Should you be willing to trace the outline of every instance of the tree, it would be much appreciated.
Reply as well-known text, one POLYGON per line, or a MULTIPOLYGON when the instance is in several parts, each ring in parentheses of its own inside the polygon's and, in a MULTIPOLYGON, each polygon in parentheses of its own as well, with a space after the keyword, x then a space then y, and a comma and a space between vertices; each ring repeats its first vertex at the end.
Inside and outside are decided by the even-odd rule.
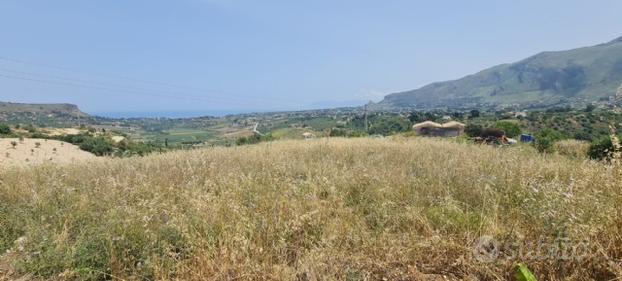
POLYGON ((369 133, 372 134, 389 135, 410 130, 410 123, 405 120, 397 117, 392 118, 384 119, 376 123, 370 128, 369 133))
POLYGON ((470 118, 475 118, 480 117, 480 111, 478 110, 471 110, 470 113, 470 118))
POLYGON ((513 122, 507 121, 500 121, 496 123, 495 127, 504 131, 505 132, 507 137, 513 138, 519 136, 522 132, 522 131, 519 125, 513 122))
POLYGON ((426 121, 426 117, 423 113, 416 111, 409 114, 408 119, 413 123, 419 123, 425 121, 426 121))
POLYGON ((450 116, 455 119, 462 119, 464 118, 464 114, 463 112, 455 111, 451 113, 450 116))

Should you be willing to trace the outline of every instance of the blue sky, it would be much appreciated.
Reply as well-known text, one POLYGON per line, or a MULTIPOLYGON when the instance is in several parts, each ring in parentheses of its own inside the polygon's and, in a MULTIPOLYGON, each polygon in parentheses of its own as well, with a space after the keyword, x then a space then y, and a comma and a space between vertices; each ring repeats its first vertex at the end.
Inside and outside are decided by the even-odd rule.
POLYGON ((67 102, 77 104, 87 112, 212 111, 231 111, 299 109, 361 103, 366 100, 379 100, 384 94, 417 88, 432 82, 457 78, 497 64, 516 61, 542 51, 567 49, 606 42, 622 35, 622 2, 615 0, 576 1, 546 0, 402 1, 328 0, 303 1, 249 0, 56 0, 52 1, 2 0, 0 6, 0 100, 18 102, 67 102))

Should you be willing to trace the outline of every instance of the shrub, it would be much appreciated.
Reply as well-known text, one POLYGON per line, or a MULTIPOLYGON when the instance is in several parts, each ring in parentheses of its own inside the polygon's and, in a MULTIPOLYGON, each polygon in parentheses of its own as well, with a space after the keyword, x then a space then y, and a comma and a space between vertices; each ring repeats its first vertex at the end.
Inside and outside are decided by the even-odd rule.
POLYGON ((537 138, 535 142, 533 144, 537 151, 543 153, 552 153, 554 150, 553 143, 555 142, 549 138, 545 137, 540 137, 542 138, 537 138))
POLYGON ((468 124, 465 128, 465 133, 470 137, 479 137, 481 134, 483 129, 482 126, 475 124, 468 124))
POLYGON ((11 128, 8 125, 4 124, 0 124, 0 134, 4 135, 8 135, 12 133, 12 132, 11 128))
POLYGON ((31 138, 43 139, 47 139, 48 137, 48 136, 40 132, 35 132, 30 135, 31 138))
POLYGON ((495 127, 504 131, 505 132, 507 137, 513 138, 519 136, 522 132, 522 131, 519 125, 513 122, 507 121, 500 121, 496 123, 495 127))
POLYGON ((346 137, 347 135, 347 131, 344 129, 338 128, 334 128, 330 130, 330 132, 329 136, 332 137, 346 137))
POLYGON ((129 155, 145 156, 156 151, 162 147, 150 142, 145 143, 139 142, 130 142, 125 140, 116 145, 125 153, 129 153, 129 155))
POLYGON ((270 134, 262 136, 257 134, 252 135, 254 136, 242 137, 237 139, 236 141, 236 145, 240 146, 241 145, 245 145, 256 144, 265 141, 269 141, 273 140, 273 138, 270 134))
POLYGON ((36 131, 36 127, 35 129, 34 125, 30 124, 28 125, 23 129, 25 129, 30 133, 35 133, 36 131))
POLYGON ((591 159, 600 160, 610 160, 611 154, 613 151, 613 144, 610 136, 606 136, 608 137, 603 137, 595 141, 590 145, 588 149, 587 154, 591 159))
POLYGON ((504 131, 494 128, 486 128, 482 129, 479 136, 484 138, 488 138, 493 137, 498 139, 506 135, 504 131))
POLYGON ((79 149, 90 152, 98 156, 110 155, 114 151, 114 147, 109 141, 102 137, 98 137, 96 138, 92 138, 88 139, 79 145, 79 149))
POLYGON ((542 130, 535 134, 535 140, 533 143, 534 147, 540 152, 545 153, 550 153, 554 151, 554 143, 561 140, 565 138, 563 134, 558 131, 551 129, 546 128, 542 130))
POLYGON ((584 131, 582 131, 574 134, 574 136, 573 136, 575 140, 585 141, 589 142, 593 141, 593 139, 594 137, 590 134, 584 131))

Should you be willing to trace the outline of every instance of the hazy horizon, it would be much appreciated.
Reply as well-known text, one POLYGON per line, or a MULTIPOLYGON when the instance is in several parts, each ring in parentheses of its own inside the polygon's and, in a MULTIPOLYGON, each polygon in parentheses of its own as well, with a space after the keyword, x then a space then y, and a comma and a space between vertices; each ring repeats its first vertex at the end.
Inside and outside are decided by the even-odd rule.
POLYGON ((360 105, 370 100, 378 101, 386 94, 418 88, 429 83, 459 78, 498 64, 517 61, 540 52, 562 50, 604 43, 620 36, 618 11, 622 9, 622 3, 617 1, 529 1, 502 3, 490 0, 465 2, 441 1, 430 3, 415 1, 396 1, 389 3, 375 3, 371 1, 316 1, 310 2, 223 0, 208 0, 105 2, 91 2, 63 0, 43 3, 29 0, 7 0, 0 3, 0 24, 13 27, 3 31, 3 45, 0 51, 0 101, 39 103, 74 103, 88 113, 241 112, 297 110, 360 105))

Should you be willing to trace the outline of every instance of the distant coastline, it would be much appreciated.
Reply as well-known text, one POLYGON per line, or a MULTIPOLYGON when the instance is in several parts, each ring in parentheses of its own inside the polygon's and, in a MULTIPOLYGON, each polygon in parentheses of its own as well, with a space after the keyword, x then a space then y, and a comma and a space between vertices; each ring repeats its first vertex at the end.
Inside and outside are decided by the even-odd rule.
POLYGON ((89 112, 89 114, 96 116, 112 118, 191 118, 208 116, 217 117, 221 117, 229 115, 242 114, 248 113, 263 112, 268 112, 264 110, 208 110, 206 111, 147 111, 143 112, 139 111, 110 112, 89 112))

